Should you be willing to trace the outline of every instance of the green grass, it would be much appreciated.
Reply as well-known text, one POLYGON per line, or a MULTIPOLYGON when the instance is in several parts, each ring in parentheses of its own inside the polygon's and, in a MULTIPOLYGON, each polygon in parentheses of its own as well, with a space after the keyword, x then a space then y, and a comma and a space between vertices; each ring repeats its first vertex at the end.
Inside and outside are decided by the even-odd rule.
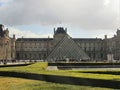
POLYGON ((3 77, 0 77, 0 81, 1 79, 0 84, 0 90, 109 90, 111 89, 103 88, 94 87, 86 86, 80 86, 74 85, 60 84, 53 83, 42 81, 31 80, 18 78, 3 77))
MULTIPOLYGON (((38 62, 40 63, 36 63, 31 65, 19 67, 8 67, 0 68, 0 71, 8 71, 19 72, 28 73, 43 74, 51 75, 66 76, 76 77, 85 78, 97 79, 108 80, 116 80, 120 81, 120 75, 104 74, 98 74, 88 73, 84 73, 86 70, 86 72, 93 71, 100 71, 98 72, 103 71, 101 72, 111 71, 111 70, 95 69, 89 69, 73 70, 46 70, 48 63, 44 62, 38 62)), ((19 82, 15 84, 19 84, 14 86, 16 87, 11 86, 10 81, 8 85, 10 87, 12 88, 8 90, 57 90, 55 89, 60 90, 102 90, 102 88, 96 88, 85 86, 68 85, 64 84, 59 84, 47 82, 39 81, 32 80, 27 83, 20 85, 19 85, 20 83, 19 82), (18 88, 20 89, 17 89, 18 88), (24 89, 25 88, 27 89, 24 89)), ((113 70, 116 72, 120 72, 120 70, 113 70)), ((1 84, 1 79, 0 81, 0 86, 1 84)), ((2 89, 0 89, 0 90, 4 90, 2 89)), ((9 89, 4 89, 7 90, 9 89)), ((103 89, 106 90, 108 89, 103 89)))
POLYGON ((14 67, 4 67, 2 68, 1 66, 0 71, 11 71, 20 72, 24 72, 37 73, 40 71, 45 71, 45 70, 47 67, 47 63, 39 62, 41 63, 36 63, 31 65, 19 67, 20 66, 16 67, 18 66, 14 67))
MULTIPOLYGON (((103 70, 101 69, 97 70, 99 69, 95 70, 97 69, 93 70, 88 70, 90 69, 84 70, 85 69, 81 70, 49 70, 51 71, 47 70, 46 71, 47 65, 49 63, 43 62, 38 62, 40 63, 36 63, 31 65, 20 67, 5 67, 7 68, 3 67, 5 68, 0 68, 0 71, 8 71, 21 72, 28 73, 43 74, 52 75, 67 76, 76 77, 87 78, 98 79, 113 80, 120 80, 120 75, 105 74, 99 74, 87 73, 87 74, 83 72, 88 71, 86 72, 91 71, 98 71, 96 70, 100 71, 104 71, 104 72, 109 70, 103 70)), ((120 70, 113 70, 117 72, 120 71, 120 70)))

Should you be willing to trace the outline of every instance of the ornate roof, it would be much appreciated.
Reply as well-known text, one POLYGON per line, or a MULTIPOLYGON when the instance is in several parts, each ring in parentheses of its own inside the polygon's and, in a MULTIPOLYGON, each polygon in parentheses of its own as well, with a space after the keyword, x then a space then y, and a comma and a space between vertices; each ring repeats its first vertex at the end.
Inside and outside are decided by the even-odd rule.
POLYGON ((4 25, 0 24, 0 36, 3 37, 4 35, 3 26, 4 25))
POLYGON ((18 38, 17 41, 44 41, 53 40, 53 38, 18 38))
POLYGON ((55 30, 55 34, 66 34, 66 29, 65 31, 63 27, 58 27, 56 31, 55 30))
POLYGON ((85 41, 90 42, 93 41, 91 42, 102 41, 100 42, 104 41, 100 38, 71 38, 75 41, 85 41))

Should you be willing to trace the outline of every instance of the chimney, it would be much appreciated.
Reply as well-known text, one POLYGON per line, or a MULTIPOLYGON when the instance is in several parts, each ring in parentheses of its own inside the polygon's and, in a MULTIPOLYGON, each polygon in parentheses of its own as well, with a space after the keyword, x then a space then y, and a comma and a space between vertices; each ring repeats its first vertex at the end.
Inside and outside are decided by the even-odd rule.
POLYGON ((13 39, 15 39, 15 34, 13 34, 13 39))
POLYGON ((56 31, 55 32, 55 27, 54 30, 54 35, 56 31))
POLYGON ((67 28, 65 28, 65 32, 67 33, 67 28))
POLYGON ((107 35, 105 35, 105 39, 107 39, 107 35))
POLYGON ((0 26, 0 37, 3 37, 4 35, 3 27, 4 27, 1 23, 0 26))

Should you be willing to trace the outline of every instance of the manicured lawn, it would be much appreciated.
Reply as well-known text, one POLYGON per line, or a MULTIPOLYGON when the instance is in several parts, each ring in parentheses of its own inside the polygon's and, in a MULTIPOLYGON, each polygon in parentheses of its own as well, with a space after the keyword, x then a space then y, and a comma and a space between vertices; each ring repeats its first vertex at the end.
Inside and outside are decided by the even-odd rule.
MULTIPOLYGON (((92 69, 87 69, 83 70, 85 69, 77 70, 49 70, 51 71, 47 70, 46 71, 47 65, 47 63, 43 62, 38 62, 40 63, 36 63, 28 66, 16 67, 8 67, 0 68, 0 71, 11 71, 18 72, 22 72, 27 73, 25 72, 29 73, 42 74, 52 75, 67 76, 77 77, 86 78, 98 79, 113 80, 113 79, 116 80, 120 80, 120 75, 105 74, 89 73, 87 73, 87 74, 83 72, 87 71, 85 72, 94 71, 100 71, 105 72, 109 70, 96 69, 92 70, 94 69, 90 70, 92 69)), ((119 72, 120 72, 120 70, 115 70, 113 71, 119 72)), ((110 70, 112 71, 114 70, 110 70)))
MULTIPOLYGON (((6 67, 0 68, 0 71, 4 71, 19 72, 26 73, 43 74, 50 75, 65 76, 78 77, 83 78, 98 79, 105 80, 109 80, 120 81, 120 75, 116 75, 104 73, 98 74, 100 73, 90 73, 88 72, 94 71, 105 72, 109 71, 110 72, 120 72, 120 70, 116 70, 112 71, 114 70, 93 69, 89 69, 73 70, 46 70, 47 66, 47 63, 43 62, 39 62, 39 63, 32 64, 32 65, 17 67, 6 67), (87 73, 84 73, 85 72, 87 73)), ((41 81, 30 80, 24 79, 10 78, 0 77, 0 88, 2 88, 4 88, 2 89, 0 89, 1 90, 103 90, 101 89, 106 90, 108 89, 99 88, 93 87, 95 88, 88 86, 79 86, 75 85, 59 84, 53 83, 41 81), (7 88, 7 87, 11 89, 4 89, 5 88, 7 88), (11 81, 13 80, 13 85, 11 81), (19 82, 20 81, 22 82, 19 82)), ((110 90, 109 88, 108 90, 110 90)))
POLYGON ((111 89, 103 88, 99 88, 87 86, 80 86, 74 85, 60 84, 53 83, 42 81, 32 80, 17 78, 4 77, 0 77, 0 90, 109 90, 111 89))

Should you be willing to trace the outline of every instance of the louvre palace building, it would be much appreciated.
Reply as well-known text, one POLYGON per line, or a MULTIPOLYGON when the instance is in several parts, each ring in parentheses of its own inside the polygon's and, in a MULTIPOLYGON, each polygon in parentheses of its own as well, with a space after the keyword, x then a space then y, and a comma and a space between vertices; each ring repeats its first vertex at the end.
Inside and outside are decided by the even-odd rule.
POLYGON ((4 26, 0 24, 0 60, 14 60, 16 58, 15 53, 16 53, 15 46, 15 36, 14 34, 12 38, 10 37, 9 36, 9 30, 4 28, 4 26))
POLYGON ((104 39, 98 38, 73 38, 67 34, 67 28, 60 27, 54 28, 54 33, 53 38, 18 38, 16 41, 16 59, 21 60, 27 59, 36 60, 43 60, 52 61, 59 60, 63 60, 66 58, 68 58, 72 60, 92 60, 107 60, 107 55, 109 54, 113 54, 115 60, 119 60, 120 58, 120 30, 117 30, 116 36, 115 34, 114 37, 108 39, 106 34, 104 39))
POLYGON ((108 55, 111 55, 113 59, 118 60, 120 60, 120 30, 117 30, 116 35, 115 35, 111 38, 107 38, 107 35, 105 35, 104 39, 100 38, 72 38, 67 32, 67 28, 61 27, 54 28, 54 33, 53 38, 19 38, 15 39, 15 37, 13 34, 13 38, 10 38, 8 34, 9 31, 7 30, 2 30, 1 25, 0 28, 1 28, 0 31, 0 53, 4 53, 3 55, 1 54, 0 59, 5 59, 3 58, 7 57, 7 59, 26 60, 44 60, 50 62, 54 61, 53 62, 67 59, 72 60, 78 61, 83 60, 97 60, 99 61, 108 59, 108 55), (5 47, 8 47, 8 49, 5 49, 5 47))

